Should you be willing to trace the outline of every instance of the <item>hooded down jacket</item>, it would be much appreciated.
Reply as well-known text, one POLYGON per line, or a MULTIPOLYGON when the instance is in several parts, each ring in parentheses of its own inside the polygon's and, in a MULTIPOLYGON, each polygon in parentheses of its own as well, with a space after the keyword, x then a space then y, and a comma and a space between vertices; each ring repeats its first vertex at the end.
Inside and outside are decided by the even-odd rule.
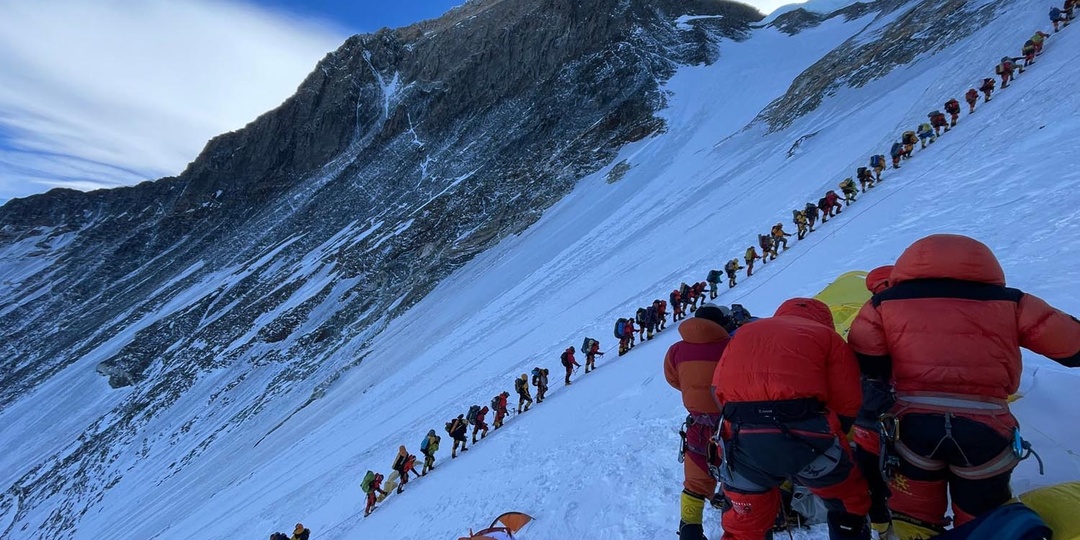
POLYGON ((889 278, 894 267, 891 265, 886 265, 874 269, 869 272, 865 278, 865 282, 867 290, 875 294, 881 292, 890 286, 889 278))
POLYGON ((1021 371, 1021 347, 1027 348, 1069 367, 1080 367, 1080 322, 1032 295, 1006 287, 1003 270, 989 248, 976 240, 964 236, 940 234, 924 238, 911 245, 898 259, 889 279, 890 288, 875 295, 861 311, 852 325, 848 339, 859 358, 862 373, 875 378, 891 378, 897 393, 934 392, 1005 399, 1017 390, 1021 371))
POLYGON ((664 362, 664 370, 665 376, 670 385, 681 392, 684 405, 691 414, 719 415, 720 411, 715 402, 710 388, 715 368, 730 338, 726 330, 718 323, 698 316, 685 321, 678 328, 682 340, 672 345, 667 351, 664 362))
POLYGON ((761 319, 740 328, 737 337, 729 343, 714 374, 713 382, 716 397, 721 404, 742 402, 775 401, 809 398, 816 398, 839 417, 855 418, 862 399, 857 361, 846 342, 835 330, 831 311, 822 301, 812 299, 796 298, 785 301, 771 318, 761 319))

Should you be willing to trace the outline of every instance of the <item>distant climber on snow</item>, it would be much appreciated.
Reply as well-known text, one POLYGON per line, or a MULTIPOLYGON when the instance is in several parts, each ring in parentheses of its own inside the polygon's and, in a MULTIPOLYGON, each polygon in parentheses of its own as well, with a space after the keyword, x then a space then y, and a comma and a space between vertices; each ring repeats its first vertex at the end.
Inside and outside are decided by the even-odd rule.
POLYGON ((387 493, 381 487, 381 483, 384 479, 383 475, 369 470, 366 475, 361 485, 362 489, 366 495, 366 505, 364 515, 367 516, 376 508, 376 497, 378 493, 386 497, 387 493))
POLYGON ((405 446, 401 445, 392 465, 392 470, 398 472, 399 478, 399 483, 396 492, 399 494, 403 492, 404 486, 408 483, 409 477, 409 473, 415 460, 415 456, 408 453, 405 446))
POLYGON ((1003 57, 995 69, 995 73, 1001 77, 1001 89, 1007 88, 1010 80, 1014 75, 1014 71, 1016 70, 1016 66, 1011 57, 1003 57))
POLYGON ((681 339, 669 348, 664 359, 664 371, 666 379, 672 387, 681 392, 683 402, 688 414, 680 433, 682 442, 680 456, 684 471, 683 489, 680 499, 680 515, 679 540, 705 540, 702 522, 705 502, 713 499, 717 484, 710 472, 709 452, 711 444, 714 456, 718 453, 710 438, 719 424, 720 411, 712 396, 711 387, 714 370, 730 338, 723 326, 724 315, 717 305, 705 304, 696 313, 694 318, 679 327, 681 339))
POLYGON ((859 182, 861 192, 865 193, 865 192, 874 187, 875 178, 872 172, 867 167, 859 167, 857 170, 857 178, 859 182))
POLYGON ((707 284, 703 281, 695 283, 692 289, 692 293, 693 301, 691 307, 692 312, 696 310, 699 303, 704 305, 705 301, 705 293, 707 289, 707 284))
MULTIPOLYGON (((930 122, 934 129, 934 137, 940 136, 943 129, 946 133, 951 129, 945 114, 938 110, 935 110, 928 114, 930 122)), ((932 138, 930 142, 935 142, 932 138)))
POLYGON ((995 88, 996 83, 995 79, 991 78, 984 78, 982 84, 978 90, 983 93, 984 99, 984 103, 991 101, 992 94, 995 88))
POLYGON ((470 408, 470 414, 471 418, 466 417, 473 426, 472 435, 472 442, 475 446, 477 442, 477 436, 479 433, 481 441, 488 434, 489 428, 484 418, 490 409, 486 406, 481 407, 477 405, 472 405, 476 409, 470 408))
POLYGON ((659 317, 657 311, 657 307, 653 304, 651 304, 646 307, 646 339, 649 340, 653 339, 654 333, 657 329, 659 322, 659 317))
POLYGON ((648 322, 648 318, 647 309, 643 307, 639 307, 635 313, 635 320, 637 324, 638 338, 639 343, 645 341, 644 335, 648 322))
POLYGON ((838 185, 844 195, 845 206, 849 206, 857 200, 856 197, 858 193, 858 189, 854 181, 850 176, 841 181, 838 185))
POLYGON ((492 399, 492 407, 495 413, 493 424, 493 428, 496 430, 503 426, 505 417, 508 412, 508 404, 509 392, 504 391, 496 396, 492 399))
POLYGON ((784 302, 771 318, 761 319, 740 328, 726 348, 714 373, 713 385, 717 402, 721 407, 723 422, 720 431, 726 460, 720 471, 724 492, 731 504, 722 514, 723 540, 762 540, 772 527, 782 503, 778 486, 791 477, 821 497, 828 510, 829 539, 834 540, 870 540, 867 516, 870 505, 868 485, 855 464, 845 435, 854 422, 862 401, 858 364, 850 348, 836 331, 830 307, 816 299, 794 298, 784 302))
POLYGON ((771 232, 773 248, 772 252, 774 259, 780 244, 783 244, 783 251, 788 250, 788 244, 787 237, 792 236, 784 231, 783 230, 783 224, 778 222, 777 224, 772 227, 771 232))
POLYGON ((677 322, 681 319, 685 317, 681 302, 681 294, 679 289, 673 289, 669 296, 670 305, 673 311, 673 322, 677 322))
POLYGON ((658 326, 657 331, 661 331, 666 328, 667 312, 667 302, 657 298, 653 303, 656 308, 658 326))
MULTIPOLYGON (((456 458, 459 445, 462 452, 468 451, 466 446, 468 438, 468 424, 464 414, 460 414, 445 425, 446 432, 453 438, 452 455, 452 459, 456 458)), ((526 382, 526 377, 523 373, 521 381, 526 382)), ((527 383, 525 387, 527 389, 527 383)))
POLYGON ((737 272, 742 269, 737 258, 733 258, 726 263, 724 268, 728 279, 729 288, 735 287, 736 285, 737 272))
POLYGON ((436 459, 435 455, 438 449, 441 439, 436 433, 433 428, 426 435, 420 446, 421 452, 425 457, 423 466, 420 475, 425 476, 427 472, 434 469, 436 459))
POLYGON ((819 212, 817 205, 810 202, 808 202, 804 208, 803 212, 807 219, 810 232, 814 232, 814 226, 816 223, 818 218, 819 212))
MULTIPOLYGON (((1043 49, 1044 43, 1046 38, 1050 37, 1050 35, 1037 30, 1032 36, 1030 40, 1035 49, 1035 55, 1041 55, 1043 49)), ((1032 64, 1034 61, 1032 59, 1032 64)))
POLYGON ((532 385, 536 387, 536 397, 535 402, 539 404, 543 402, 548 388, 548 377, 546 368, 534 367, 531 373, 532 377, 531 379, 532 385))
POLYGON ((310 530, 305 527, 300 522, 295 525, 293 536, 289 540, 309 540, 310 534, 310 530))
POLYGON ((925 149, 928 141, 932 143, 936 138, 934 130, 930 123, 921 123, 917 129, 917 133, 920 143, 922 149, 925 149))
POLYGON ((804 213, 797 209, 793 211, 793 216, 792 220, 797 228, 797 239, 802 240, 808 232, 807 219, 804 213))
POLYGON ((826 203, 826 208, 825 212, 828 216, 833 217, 842 212, 842 207, 839 196, 833 189, 826 192, 824 199, 826 203))
POLYGON ((905 159, 910 159, 913 153, 914 145, 918 143, 918 138, 915 131, 905 131, 902 135, 902 141, 904 146, 903 157, 905 159))
POLYGON ((519 402, 516 410, 516 414, 520 414, 528 410, 533 402, 530 392, 528 378, 526 374, 522 374, 515 382, 515 390, 519 397, 519 402))
POLYGON ((750 277, 752 274, 754 262, 759 259, 763 259, 757 253, 754 246, 749 246, 744 255, 744 260, 746 263, 747 273, 747 277, 750 277))
POLYGON ((706 281, 709 285, 709 296, 710 300, 715 299, 718 295, 717 288, 721 275, 721 271, 717 269, 711 269, 707 275, 706 281))
POLYGON ((978 91, 974 88, 970 88, 965 94, 965 100, 969 107, 969 114, 975 112, 975 108, 979 95, 978 91))
POLYGON ((889 288, 879 293, 859 313, 851 327, 849 339, 865 378, 891 383, 897 402, 882 422, 882 432, 890 435, 886 450, 893 454, 895 465, 890 467, 892 494, 889 502, 896 534, 903 540, 932 537, 942 532, 951 503, 954 525, 959 527, 1007 502, 1011 498, 1010 479, 1013 468, 1030 453, 1007 401, 1018 388, 1022 369, 1021 346, 1071 368, 1080 367, 1080 322, 1033 295, 1006 286, 1004 271, 989 247, 969 237, 939 233, 916 241, 900 255, 889 277, 889 288))
POLYGON ((775 260, 776 256, 775 245, 771 235, 759 235, 758 238, 759 242, 759 246, 762 250, 762 264, 766 264, 770 260, 775 260))
MULTIPOLYGON (((944 103, 945 112, 950 115, 949 126, 954 127, 957 123, 961 108, 959 101, 953 98, 944 103)), ((976 100, 977 98, 977 92, 976 94, 976 100)))
MULTIPOLYGON (((595 358, 598 354, 603 357, 604 353, 600 351, 600 342, 591 338, 586 338, 583 346, 583 350, 586 356, 585 373, 588 373, 595 369, 595 358)), ((655 306, 660 300, 656 300, 653 305, 655 306)))
POLYGON ((1036 48, 1032 40, 1028 39, 1022 47, 1022 55, 1024 59, 1023 67, 1025 68, 1028 67, 1034 63, 1036 54, 1036 48))
POLYGON ((1051 6, 1049 13, 1049 17, 1053 25, 1055 34, 1060 30, 1059 26, 1063 21, 1067 27, 1068 23, 1062 10, 1055 6, 1051 6))
POLYGON ((885 155, 875 155, 870 157, 870 165, 874 172, 875 176, 875 181, 880 183, 881 179, 881 173, 885 170, 886 166, 885 155))
POLYGON ((580 367, 574 357, 575 349, 572 345, 563 352, 560 358, 565 370, 565 376, 564 383, 567 387, 572 384, 570 378, 575 367, 580 367))
POLYGON ((900 142, 894 142, 891 147, 890 152, 892 163, 892 167, 896 169, 900 168, 900 162, 903 155, 903 144, 900 142))

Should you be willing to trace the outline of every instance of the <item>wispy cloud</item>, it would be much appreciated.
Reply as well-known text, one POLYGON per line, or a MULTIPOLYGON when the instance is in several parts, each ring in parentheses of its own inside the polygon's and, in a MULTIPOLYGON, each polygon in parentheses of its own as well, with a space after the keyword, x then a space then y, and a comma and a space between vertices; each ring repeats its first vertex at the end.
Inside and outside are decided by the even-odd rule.
POLYGON ((347 33, 329 24, 301 19, 236 1, 214 0, 0 0, 0 145, 0 200, 41 192, 59 186, 86 189, 124 185, 179 173, 198 153, 210 137, 239 128, 286 99, 326 53, 338 47, 347 33))

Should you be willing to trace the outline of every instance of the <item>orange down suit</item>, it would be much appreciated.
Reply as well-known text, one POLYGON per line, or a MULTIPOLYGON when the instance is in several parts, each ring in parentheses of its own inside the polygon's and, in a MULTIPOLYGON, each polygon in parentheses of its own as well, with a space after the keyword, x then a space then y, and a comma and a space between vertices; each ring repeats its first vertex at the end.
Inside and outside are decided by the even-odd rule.
POLYGON ((924 238, 909 246, 897 261, 889 279, 890 288, 875 295, 854 320, 848 337, 864 375, 892 382, 898 400, 892 411, 899 421, 899 435, 894 447, 900 462, 891 486, 893 493, 889 505, 897 519, 937 528, 946 524, 947 492, 951 492, 956 525, 960 525, 1010 499, 1009 479, 1017 461, 1010 446, 1017 423, 1005 400, 1018 389, 1022 366, 1020 346, 1042 354, 1069 367, 1080 367, 1080 322, 1034 296, 1006 287, 1003 270, 988 247, 965 236, 940 234, 924 238))
POLYGON ((681 392, 684 406, 695 421, 687 429, 687 449, 684 455, 684 492, 701 499, 711 499, 715 491, 717 481, 709 474, 706 452, 709 439, 716 429, 720 411, 713 398, 711 387, 714 370, 730 338, 724 328, 715 322, 702 318, 691 318, 680 324, 679 330, 682 340, 672 345, 667 352, 664 361, 664 374, 670 385, 681 392))
POLYGON ((830 538, 869 539, 866 517, 870 504, 867 484, 852 460, 851 450, 844 433, 860 409, 862 398, 857 362, 851 350, 834 328, 830 309, 819 300, 798 298, 783 303, 771 318, 757 320, 741 327, 726 349, 714 374, 715 394, 722 407, 725 462, 721 470, 724 492, 731 504, 722 517, 724 540, 762 540, 771 528, 780 505, 779 484, 792 477, 823 499, 829 511, 830 538))

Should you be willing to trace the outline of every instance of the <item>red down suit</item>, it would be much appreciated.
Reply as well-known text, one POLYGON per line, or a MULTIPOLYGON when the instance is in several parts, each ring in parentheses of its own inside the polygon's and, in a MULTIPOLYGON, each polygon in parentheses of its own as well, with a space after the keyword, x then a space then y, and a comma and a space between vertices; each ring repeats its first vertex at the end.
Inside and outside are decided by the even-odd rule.
POLYGON ((891 485, 893 496, 889 503, 896 519, 936 529, 946 524, 947 495, 951 493, 956 525, 960 525, 1010 499, 1009 478, 1018 460, 1010 448, 1017 424, 1009 409, 1007 398, 1018 389, 1022 366, 1020 346, 1042 354, 1068 367, 1080 366, 1080 323, 1039 298, 1005 286, 1005 275, 993 252, 982 243, 961 235, 937 234, 916 241, 898 258, 889 280, 890 288, 875 295, 854 320, 848 337, 864 375, 892 382, 897 400, 892 412, 899 434, 894 444, 900 462, 891 485))
POLYGON ((780 508, 779 484, 792 477, 823 499, 828 510, 830 539, 870 539, 866 519, 870 504, 867 484, 855 464, 844 433, 858 413, 862 399, 857 361, 843 338, 835 332, 829 307, 815 299, 794 298, 783 303, 771 318, 757 320, 743 326, 724 352, 713 378, 715 394, 724 414, 721 430, 724 449, 724 465, 721 470, 724 492, 731 504, 722 514, 723 540, 760 540, 766 537, 780 508))

